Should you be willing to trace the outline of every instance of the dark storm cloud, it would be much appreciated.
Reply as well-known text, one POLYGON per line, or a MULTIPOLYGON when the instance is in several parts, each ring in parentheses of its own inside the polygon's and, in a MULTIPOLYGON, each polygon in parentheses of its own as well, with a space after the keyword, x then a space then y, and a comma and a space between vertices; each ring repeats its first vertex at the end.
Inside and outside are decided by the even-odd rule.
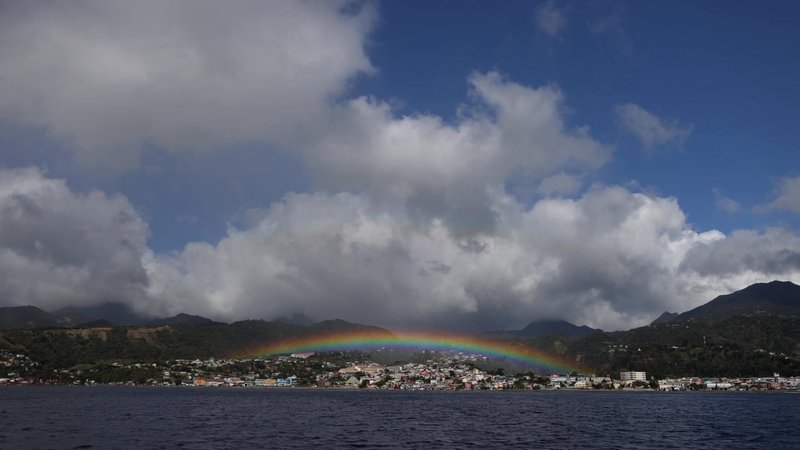
POLYGON ((63 181, 48 179, 35 169, 17 170, 0 170, 0 271, 3 275, 0 281, 0 297, 13 304, 33 304, 47 309, 70 304, 89 304, 105 301, 135 301, 143 297, 148 283, 148 277, 142 261, 146 248, 148 227, 123 197, 110 197, 100 192, 78 195, 70 191, 63 181))

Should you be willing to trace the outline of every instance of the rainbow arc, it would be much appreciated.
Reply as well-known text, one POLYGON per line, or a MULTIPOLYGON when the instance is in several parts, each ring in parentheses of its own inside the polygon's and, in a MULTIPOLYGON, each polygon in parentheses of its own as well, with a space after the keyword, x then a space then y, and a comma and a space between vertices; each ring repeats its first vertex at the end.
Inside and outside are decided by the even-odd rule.
POLYGON ((583 368, 564 359, 523 344, 458 334, 425 332, 377 333, 373 330, 330 333, 294 338, 258 346, 234 355, 237 358, 250 358, 278 354, 309 352, 350 351, 360 351, 384 349, 402 349, 448 351, 455 351, 469 354, 480 355, 499 360, 505 360, 531 367, 535 367, 561 373, 577 371, 584 372, 583 368))

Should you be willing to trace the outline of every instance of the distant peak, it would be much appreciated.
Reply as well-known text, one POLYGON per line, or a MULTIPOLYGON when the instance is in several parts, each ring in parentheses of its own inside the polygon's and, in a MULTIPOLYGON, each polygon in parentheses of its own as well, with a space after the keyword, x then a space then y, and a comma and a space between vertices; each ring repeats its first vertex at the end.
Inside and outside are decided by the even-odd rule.
POLYGON ((150 321, 146 324, 152 326, 171 325, 211 325, 222 324, 202 316, 180 313, 174 316, 150 321))
POLYGON ((306 327, 314 325, 314 321, 304 314, 302 313, 294 313, 290 316, 284 316, 277 319, 275 321, 284 323, 285 324, 301 326, 306 327))
POLYGON ((579 326, 565 320, 557 319, 549 319, 545 320, 537 320, 530 323, 522 329, 511 333, 522 336, 533 337, 548 335, 559 335, 572 338, 580 337, 598 330, 592 328, 585 325, 579 326))
POLYGON ((671 322, 678 318, 679 314, 666 311, 659 316, 654 320, 652 321, 650 325, 662 324, 671 322))
POLYGON ((558 319, 544 319, 542 320, 536 320, 529 323, 526 327, 536 326, 543 325, 548 325, 557 324, 562 325, 577 326, 569 321, 558 319))
POLYGON ((334 319, 328 319, 317 322, 316 325, 331 324, 354 324, 343 319, 337 318, 334 319))
POLYGON ((781 281, 775 280, 770 282, 754 284, 735 292, 717 297, 709 302, 682 314, 678 320, 682 321, 692 319, 720 320, 730 317, 740 315, 765 314, 774 315, 800 315, 800 286, 788 281, 781 281))

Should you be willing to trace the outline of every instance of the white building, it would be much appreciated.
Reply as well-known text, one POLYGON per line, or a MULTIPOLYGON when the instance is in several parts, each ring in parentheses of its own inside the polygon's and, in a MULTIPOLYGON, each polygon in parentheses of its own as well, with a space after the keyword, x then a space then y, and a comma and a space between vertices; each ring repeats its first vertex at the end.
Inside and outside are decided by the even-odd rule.
POLYGON ((629 371, 625 372, 620 372, 620 379, 625 382, 640 381, 646 381, 646 372, 634 371, 629 371))

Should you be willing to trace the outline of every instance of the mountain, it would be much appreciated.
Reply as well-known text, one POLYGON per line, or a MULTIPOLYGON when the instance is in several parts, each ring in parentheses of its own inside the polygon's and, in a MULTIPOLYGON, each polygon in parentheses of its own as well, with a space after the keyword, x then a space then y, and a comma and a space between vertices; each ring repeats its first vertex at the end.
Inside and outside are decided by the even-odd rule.
POLYGON ((290 316, 286 316, 276 319, 276 321, 292 325, 305 326, 310 326, 314 325, 314 321, 304 314, 300 313, 295 313, 290 316))
POLYGON ((181 313, 175 316, 149 321, 145 325, 152 326, 196 326, 219 325, 223 325, 224 323, 216 321, 200 316, 181 313))
POLYGON ((484 334, 497 338, 514 338, 531 339, 549 336, 556 336, 573 340, 601 330, 592 328, 585 325, 581 326, 577 326, 569 322, 561 320, 541 320, 532 322, 522 329, 518 330, 508 330, 488 332, 484 334))
POLYGON ((659 317, 652 321, 650 325, 654 325, 668 323, 674 321, 681 315, 677 313, 673 313, 665 311, 659 317))
POLYGON ((739 291, 717 297, 704 305, 678 315, 666 312, 648 326, 622 331, 588 335, 570 344, 566 355, 601 372, 614 374, 622 370, 641 370, 657 376, 762 376, 777 373, 791 375, 800 374, 800 287, 790 282, 773 281, 768 283, 755 284, 739 291))
POLYGON ((17 306, 13 307, 4 307, 0 308, 0 330, 6 330, 49 327, 56 327, 61 326, 56 317, 34 306, 17 306))
POLYGON ((735 316, 744 315, 766 314, 771 315, 800 315, 800 286, 790 282, 780 281, 774 281, 767 283, 759 283, 727 295, 722 295, 703 305, 679 315, 674 321, 683 322, 694 319, 721 320, 735 316))
POLYGON ((227 324, 214 322, 201 317, 185 315, 177 315, 173 323, 187 320, 199 322, 203 325, 120 327, 90 327, 78 329, 19 329, 8 331, 0 331, 0 347, 21 352, 50 369, 69 367, 79 364, 110 360, 161 361, 172 359, 223 358, 239 355, 252 356, 257 354, 257 349, 278 341, 320 334, 353 331, 376 335, 391 335, 389 331, 382 328, 336 320, 324 321, 309 327, 259 320, 246 320, 227 324))
POLYGON ((76 327, 81 328, 110 328, 114 326, 111 322, 105 319, 96 320, 80 324, 76 327))
POLYGON ((90 306, 77 307, 71 306, 60 309, 51 313, 52 315, 60 318, 65 322, 64 324, 70 326, 104 319, 115 325, 122 326, 132 326, 141 325, 147 322, 147 318, 133 311, 128 305, 122 303, 108 302, 102 304, 90 306))
POLYGON ((118 325, 139 325, 144 323, 145 319, 136 313, 126 305, 118 303, 106 303, 100 305, 84 307, 66 307, 49 313, 35 306, 24 306, 0 308, 0 329, 44 328, 55 327, 96 327, 103 323, 118 325))
POLYGON ((626 331, 593 333, 571 343, 565 357, 593 368, 599 374, 610 374, 617 377, 619 372, 627 370, 645 371, 657 377, 694 376, 736 377, 741 376, 767 376, 776 372, 785 375, 800 375, 800 316, 784 316, 760 314, 735 316, 720 320, 696 320, 650 325, 626 331))
POLYGON ((329 334, 343 332, 361 332, 369 335, 378 336, 392 334, 387 330, 379 327, 354 323, 339 319, 332 320, 327 320, 319 322, 306 329, 313 334, 329 334))
POLYGON ((577 326, 569 322, 561 320, 544 320, 542 321, 534 321, 518 332, 520 336, 529 337, 537 337, 547 335, 558 335, 573 338, 578 338, 600 330, 589 327, 585 325, 581 326, 577 326))

